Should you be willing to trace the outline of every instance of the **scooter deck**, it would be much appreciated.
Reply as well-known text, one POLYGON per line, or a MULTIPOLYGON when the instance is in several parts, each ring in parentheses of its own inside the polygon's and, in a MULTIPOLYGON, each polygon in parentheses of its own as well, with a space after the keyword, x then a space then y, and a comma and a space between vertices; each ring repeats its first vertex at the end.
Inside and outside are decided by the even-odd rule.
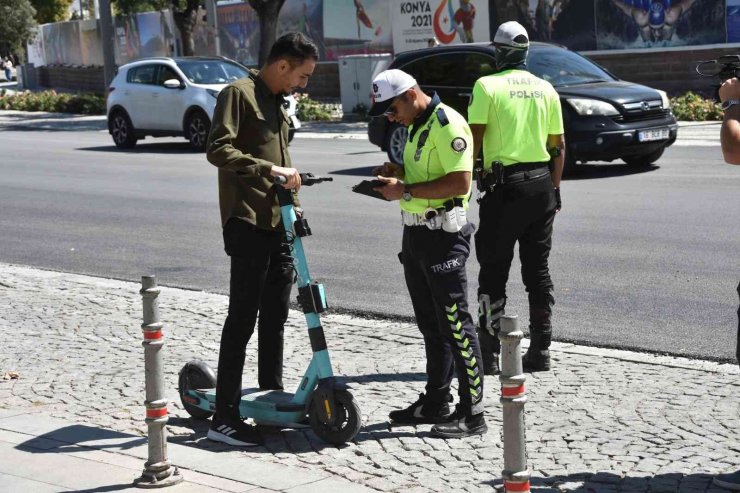
MULTIPOLYGON (((241 390, 240 415, 244 418, 253 418, 257 424, 272 426, 295 428, 300 428, 305 426, 304 422, 306 417, 305 404, 292 402, 295 394, 281 391, 269 390, 262 390, 258 388, 246 388, 241 390)), ((207 410, 215 411, 216 389, 195 389, 187 391, 187 398, 198 398, 192 400, 192 404, 207 410)))
POLYGON ((261 390, 257 388, 244 388, 242 392, 240 407, 240 415, 253 418, 256 424, 270 426, 292 428, 301 428, 306 426, 300 422, 306 419, 305 404, 293 402, 294 394, 287 392, 271 390, 261 390))

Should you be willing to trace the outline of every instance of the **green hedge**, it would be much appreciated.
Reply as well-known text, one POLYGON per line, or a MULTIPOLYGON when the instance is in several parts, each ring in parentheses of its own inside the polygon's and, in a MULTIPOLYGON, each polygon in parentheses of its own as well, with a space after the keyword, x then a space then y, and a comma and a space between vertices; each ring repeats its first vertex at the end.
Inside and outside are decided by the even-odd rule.
POLYGON ((688 92, 680 97, 671 98, 671 108, 678 121, 705 121, 722 120, 723 116, 719 103, 712 99, 706 99, 692 92, 688 92))
POLYGON ((97 115, 106 115, 106 108, 105 97, 94 93, 82 93, 78 94, 60 93, 51 90, 40 92, 20 92, 12 94, 0 94, 0 110, 36 111, 97 115))
POLYGON ((296 94, 297 106, 296 113, 300 121, 325 121, 332 120, 333 116, 330 107, 327 105, 322 104, 312 99, 308 95, 300 94, 296 94))
MULTIPOLYGON (((102 115, 106 114, 105 97, 99 94, 89 93, 72 94, 66 93, 57 93, 52 90, 40 92, 20 92, 12 94, 6 94, 0 90, 0 110, 41 111, 97 115, 102 115)), ((671 98, 671 107, 677 119, 683 121, 703 121, 722 120, 723 113, 718 103, 711 99, 706 99, 692 92, 688 92, 682 96, 671 98)), ((327 121, 333 119, 331 107, 313 100, 306 95, 298 95, 297 114, 302 121, 327 121)))

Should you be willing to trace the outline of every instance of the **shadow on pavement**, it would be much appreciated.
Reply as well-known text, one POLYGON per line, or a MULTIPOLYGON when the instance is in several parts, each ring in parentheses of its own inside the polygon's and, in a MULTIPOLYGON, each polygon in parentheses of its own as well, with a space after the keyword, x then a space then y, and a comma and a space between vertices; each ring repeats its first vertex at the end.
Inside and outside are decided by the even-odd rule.
POLYGON ((592 179, 641 174, 659 170, 660 166, 654 165, 638 167, 625 164, 597 163, 591 163, 587 164, 579 164, 572 173, 562 179, 570 181, 592 179))
POLYGON ((81 447, 85 447, 103 450, 111 448, 127 450, 147 443, 146 438, 95 427, 83 425, 69 425, 33 438, 15 447, 33 453, 63 453, 77 450, 81 447))
POLYGON ((336 379, 339 382, 351 385, 353 383, 363 384, 373 382, 392 382, 421 381, 425 381, 427 377, 425 373, 421 372, 402 372, 398 373, 384 373, 361 375, 337 376, 336 379))
POLYGON ((115 491, 127 490, 132 488, 132 483, 124 483, 118 484, 105 486, 89 489, 81 489, 73 490, 77 493, 101 493, 115 491))
POLYGON ((100 131, 106 128, 105 124, 101 124, 94 122, 79 122, 72 126, 67 122, 62 121, 58 122, 46 122, 29 124, 21 123, 0 123, 0 129, 5 131, 30 132, 71 132, 94 131, 100 131))
MULTIPOLYGON (((652 475, 645 473, 628 473, 627 478, 612 472, 585 472, 565 475, 555 475, 550 477, 532 476, 530 480, 531 491, 541 493, 566 491, 570 493, 582 493, 626 491, 644 492, 713 491, 729 491, 712 484, 713 475, 704 473, 685 474, 681 473, 668 473, 652 475)), ((501 477, 482 483, 491 486, 499 490, 503 487, 501 477)))
POLYGON ((78 148, 74 150, 97 152, 114 152, 122 154, 144 154, 148 153, 153 154, 205 154, 201 151, 197 151, 191 148, 189 142, 169 142, 165 143, 141 143, 130 149, 123 149, 119 148, 114 145, 100 146, 78 148))
MULTIPOLYGON (((298 429, 281 428, 268 426, 258 426, 266 444, 260 447, 249 447, 243 450, 260 453, 311 453, 328 448, 334 448, 338 446, 322 442, 309 427, 298 429)), ((206 435, 210 425, 210 420, 176 417, 170 417, 168 425, 193 430, 191 434, 169 434, 168 442, 180 445, 189 446, 214 452, 229 452, 235 450, 235 447, 209 440, 206 435)), ((387 421, 363 425, 353 442, 357 443, 394 438, 436 438, 428 430, 422 431, 408 425, 394 425, 387 421)), ((347 445, 337 447, 342 448, 347 445)))
POLYGON ((376 166, 372 166, 368 167, 348 168, 347 169, 331 171, 327 174, 334 175, 360 176, 368 177, 368 178, 372 176, 371 173, 376 166))

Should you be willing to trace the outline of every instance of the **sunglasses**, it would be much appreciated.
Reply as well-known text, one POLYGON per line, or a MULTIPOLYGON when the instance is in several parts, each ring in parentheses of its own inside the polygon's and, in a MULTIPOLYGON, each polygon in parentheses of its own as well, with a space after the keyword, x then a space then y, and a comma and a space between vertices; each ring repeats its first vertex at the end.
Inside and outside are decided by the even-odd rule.
POLYGON ((394 103, 382 114, 385 116, 396 116, 398 110, 395 106, 394 108, 396 100, 394 100, 394 103))
POLYGON ((398 108, 395 106, 399 103, 398 102, 402 95, 399 95, 394 98, 393 102, 389 108, 382 114, 385 116, 396 116, 398 113, 398 108))

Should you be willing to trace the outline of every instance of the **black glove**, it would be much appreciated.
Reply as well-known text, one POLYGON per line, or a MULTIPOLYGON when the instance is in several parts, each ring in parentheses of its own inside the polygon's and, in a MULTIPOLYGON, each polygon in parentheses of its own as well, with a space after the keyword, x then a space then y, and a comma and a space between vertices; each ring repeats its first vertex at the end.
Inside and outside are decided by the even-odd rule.
POLYGON ((554 187, 554 189, 556 200, 556 211, 560 211, 562 208, 562 203, 560 189, 559 187, 554 187))

